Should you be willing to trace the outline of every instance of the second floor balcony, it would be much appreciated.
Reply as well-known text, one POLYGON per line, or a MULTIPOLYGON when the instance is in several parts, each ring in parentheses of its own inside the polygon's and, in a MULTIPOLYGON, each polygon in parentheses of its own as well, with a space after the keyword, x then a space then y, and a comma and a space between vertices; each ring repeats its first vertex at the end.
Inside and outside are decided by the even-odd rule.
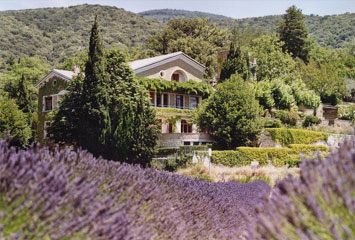
POLYGON ((173 93, 162 93, 150 92, 150 98, 152 106, 160 108, 173 108, 191 110, 195 109, 199 106, 198 105, 202 103, 202 97, 197 95, 189 95, 173 93))

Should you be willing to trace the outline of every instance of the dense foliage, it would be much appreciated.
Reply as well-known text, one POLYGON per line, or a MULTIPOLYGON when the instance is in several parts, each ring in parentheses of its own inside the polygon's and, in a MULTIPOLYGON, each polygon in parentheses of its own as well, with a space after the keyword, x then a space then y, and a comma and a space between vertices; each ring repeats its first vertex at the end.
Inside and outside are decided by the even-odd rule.
POLYGON ((219 164, 231 167, 235 167, 250 166, 253 161, 258 161, 260 166, 265 166, 270 164, 276 167, 288 166, 291 167, 297 167, 301 163, 302 159, 301 155, 305 155, 309 157, 320 151, 323 155, 329 151, 328 147, 322 146, 316 146, 300 144, 294 144, 289 147, 277 148, 267 147, 269 148, 255 147, 239 147, 235 150, 219 151, 213 151, 211 162, 215 164, 219 164))
MULTIPOLYGON (((92 5, 80 5, 67 8, 50 8, 0 12, 0 46, 2 50, 0 56, 0 70, 5 68, 6 62, 13 56, 38 56, 49 62, 52 67, 67 57, 75 55, 76 51, 87 47, 86 42, 89 36, 88 31, 90 27, 90 16, 98 15, 103 23, 103 38, 105 46, 112 47, 135 46, 143 43, 160 29, 164 27, 165 23, 158 22, 115 7, 92 5)), ((341 15, 321 16, 312 15, 305 17, 306 25, 310 32, 310 36, 314 37, 320 45, 335 48, 345 48, 353 41, 355 34, 353 30, 354 20, 354 13, 346 13, 341 15)), ((219 27, 232 29, 236 24, 240 30, 254 32, 265 31, 270 33, 275 31, 282 16, 266 16, 262 17, 239 19, 221 19, 215 22, 219 27)), ((169 14, 177 10, 168 10, 166 17, 161 14, 163 18, 171 18, 169 14)))
POLYGON ((38 103, 37 94, 38 90, 34 86, 40 79, 44 77, 48 70, 48 66, 41 59, 34 57, 27 57, 23 58, 19 58, 16 62, 13 58, 13 62, 9 65, 7 70, 2 74, 0 74, 0 90, 2 87, 3 94, 5 94, 11 99, 15 100, 15 102, 20 111, 24 113, 27 124, 31 129, 32 131, 31 137, 29 143, 34 143, 37 139, 37 107, 38 103))
POLYGON ((21 111, 16 104, 15 100, 8 98, 5 94, 1 93, 0 98, 0 137, 5 138, 6 136, 10 138, 10 144, 21 147, 26 147, 29 143, 29 141, 32 137, 30 125, 28 123, 26 114, 21 111))
POLYGON ((227 19, 228 17, 221 15, 214 14, 197 11, 192 11, 176 9, 159 9, 155 10, 150 10, 138 13, 140 15, 146 18, 149 18, 164 22, 167 22, 173 19, 178 18, 207 18, 212 21, 223 19, 227 19))
POLYGON ((249 57, 247 52, 242 52, 238 37, 238 33, 237 29, 234 29, 232 35, 233 35, 227 57, 223 62, 222 64, 219 82, 223 82, 225 80, 230 78, 233 74, 237 74, 241 75, 244 80, 249 80, 250 78, 250 74, 249 57))
POLYGON ((201 83, 191 80, 190 80, 186 82, 182 82, 168 81, 160 79, 153 79, 142 77, 136 76, 136 79, 148 90, 155 91, 159 93, 166 92, 176 92, 186 94, 196 95, 200 95, 205 98, 212 94, 213 90, 211 86, 205 82, 201 82, 201 83))
POLYGON ((297 129, 277 128, 267 128, 266 131, 270 133, 273 140, 283 145, 284 146, 286 146, 290 144, 309 144, 314 143, 320 141, 327 141, 328 137, 327 133, 320 132, 301 129, 297 129))
POLYGON ((319 158, 313 161, 305 161, 301 164, 300 177, 297 178, 290 176, 286 179, 278 183, 268 202, 258 208, 258 216, 250 225, 248 232, 247 239, 253 240, 258 239, 308 239, 312 240, 319 239, 355 239, 355 198, 354 191, 355 177, 354 173, 355 169, 355 139, 344 143, 339 149, 326 157, 325 159, 319 158))
POLYGON ((312 59, 307 65, 301 65, 300 69, 300 73, 304 82, 308 87, 316 92, 321 97, 323 102, 330 103, 335 105, 341 101, 342 96, 346 95, 347 90, 344 77, 341 76, 341 69, 336 62, 332 61, 328 61, 324 63, 319 63, 312 59))
POLYGON ((293 58, 299 58, 306 62, 308 61, 309 55, 309 50, 308 31, 305 26, 304 19, 304 15, 303 17, 302 11, 295 6, 292 6, 286 10, 286 14, 283 16, 283 20, 280 24, 278 31, 280 40, 284 42, 283 49, 286 52, 290 53, 293 58))
POLYGON ((228 31, 217 27, 213 24, 209 23, 207 19, 173 19, 168 23, 166 27, 148 40, 147 45, 148 49, 152 50, 155 55, 159 55, 181 51, 207 67, 205 72, 206 78, 213 78, 217 69, 217 55, 218 51, 224 48, 228 43, 228 31))
POLYGON ((261 109, 255 97, 255 93, 249 82, 244 81, 239 75, 233 75, 230 79, 217 85, 216 91, 198 110, 196 119, 198 124, 201 129, 206 130, 215 137, 219 147, 223 149, 233 149, 238 146, 244 146, 249 145, 258 138, 262 128, 262 122, 260 117, 261 109))
POLYGON ((254 217, 254 207, 262 202, 262 195, 269 194, 270 188, 266 183, 260 182, 241 184, 235 182, 221 183, 207 183, 182 176, 115 162, 93 158, 91 154, 82 151, 74 152, 66 148, 50 152, 46 149, 31 149, 24 151, 10 150, 2 139, 0 145, 0 234, 1 238, 32 239, 176 239, 239 239, 245 230, 246 216, 254 217))
POLYGON ((315 125, 319 125, 321 123, 321 119, 316 116, 312 115, 307 115, 309 116, 306 116, 304 121, 302 125, 305 127, 309 127, 315 125))
MULTIPOLYGON (((305 15, 305 24, 308 30, 310 36, 316 39, 317 43, 324 47, 338 48, 342 48, 346 47, 354 41, 355 34, 352 27, 354 24, 355 13, 345 13, 346 14, 320 16, 311 14, 312 15, 305 15)), ((140 13, 144 16, 158 20, 164 19, 164 21, 168 21, 177 16, 190 18, 194 17, 197 18, 199 17, 208 18, 219 26, 225 28, 233 29, 234 26, 238 26, 239 29, 255 32, 261 31, 269 33, 275 32, 279 26, 279 24, 282 20, 282 15, 274 15, 259 17, 244 18, 240 19, 235 19, 213 15, 212 16, 208 13, 202 17, 200 13, 194 14, 196 12, 167 9, 166 11, 162 10, 153 10, 146 13, 140 13)))
POLYGON ((355 104, 350 104, 352 105, 343 105, 339 106, 338 112, 339 110, 339 115, 340 119, 348 120, 352 121, 353 124, 355 124, 355 104))
POLYGON ((269 80, 291 73, 295 67, 295 63, 292 58, 289 54, 282 51, 283 43, 279 39, 275 33, 271 35, 263 35, 257 38, 252 41, 250 50, 251 56, 257 59, 257 65, 255 68, 256 76, 258 81, 265 80, 269 80))
POLYGON ((278 110, 277 110, 274 115, 275 118, 278 119, 284 124, 289 127, 293 127, 297 125, 297 122, 300 118, 297 112, 292 111, 278 110))
POLYGON ((289 74, 291 75, 276 78, 270 81, 253 81, 252 84, 256 92, 256 97, 260 105, 269 110, 273 108, 282 109, 286 109, 288 110, 293 108, 296 106, 301 106, 309 108, 314 109, 318 108, 321 103, 321 99, 314 91, 309 89, 303 81, 298 77, 293 74, 289 74))
POLYGON ((53 66, 64 58, 73 55, 79 50, 87 48, 87 44, 92 17, 98 15, 102 22, 102 30, 104 45, 112 47, 134 46, 142 43, 164 25, 155 21, 144 18, 136 14, 114 7, 94 5, 79 5, 66 8, 52 8, 36 9, 20 11, 10 11, 0 12, 0 37, 2 40, 0 43, 1 52, 0 57, 6 59, 12 56, 38 56, 44 59, 53 66))
POLYGON ((108 159, 120 161, 148 164, 154 152, 158 137, 158 129, 155 118, 155 112, 150 107, 150 102, 144 88, 134 79, 132 71, 127 64, 123 55, 118 50, 104 52, 99 34, 98 24, 96 20, 92 30, 88 58, 86 65, 84 77, 80 76, 72 82, 67 95, 62 102, 58 112, 55 116, 53 124, 48 130, 49 135, 57 142, 76 145, 88 150, 96 156, 102 156, 108 159))

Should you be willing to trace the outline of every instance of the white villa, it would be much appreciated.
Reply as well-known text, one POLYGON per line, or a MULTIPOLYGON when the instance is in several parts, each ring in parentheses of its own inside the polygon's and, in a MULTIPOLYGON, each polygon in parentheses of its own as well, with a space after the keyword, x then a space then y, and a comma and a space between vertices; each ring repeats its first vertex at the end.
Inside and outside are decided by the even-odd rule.
MULTIPOLYGON (((191 113, 203 100, 201 95, 193 95, 182 92, 171 91, 165 92, 158 92, 150 91, 151 104, 156 108, 158 121, 161 123, 161 128, 162 134, 160 140, 160 147, 175 147, 185 145, 200 145, 214 142, 210 135, 199 131, 195 124, 191 124, 191 113)), ((152 79, 159 79, 162 81, 174 81, 180 83, 190 80, 197 82, 203 82, 204 66, 182 52, 175 53, 129 62, 129 66, 132 68, 136 75, 152 79)), ((51 125, 47 117, 48 113, 58 106, 58 101, 66 92, 67 83, 79 72, 77 68, 72 71, 53 69, 47 76, 38 83, 36 87, 39 89, 39 104, 38 102, 39 123, 38 128, 40 141, 43 142, 46 137, 46 128, 51 125)))

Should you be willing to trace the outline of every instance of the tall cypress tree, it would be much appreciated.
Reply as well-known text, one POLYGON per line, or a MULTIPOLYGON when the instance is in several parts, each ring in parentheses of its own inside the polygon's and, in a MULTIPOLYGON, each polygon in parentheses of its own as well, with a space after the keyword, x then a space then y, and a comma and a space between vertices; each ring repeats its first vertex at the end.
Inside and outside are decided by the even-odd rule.
POLYGON ((68 88, 69 92, 65 97, 48 132, 56 142, 74 143, 97 156, 101 156, 108 159, 146 165, 153 155, 159 134, 154 111, 150 106, 150 102, 146 90, 142 88, 134 78, 133 73, 122 54, 118 51, 103 51, 97 20, 96 18, 91 33, 89 53, 84 78, 80 76, 74 79, 68 88))
POLYGON ((304 15, 303 15, 301 10, 296 8, 296 6, 292 6, 288 8, 278 29, 280 40, 284 42, 283 49, 284 53, 285 52, 291 53, 293 58, 297 57, 301 59, 305 62, 308 62, 309 48, 308 35, 308 31, 305 25, 304 19, 304 15))
POLYGON ((250 76, 249 63, 249 58, 247 53, 243 52, 242 51, 239 44, 238 36, 238 32, 236 28, 234 28, 232 35, 232 40, 230 45, 230 49, 226 59, 224 61, 222 65, 221 73, 219 82, 222 82, 230 78, 233 74, 237 73, 237 74, 241 75, 244 80, 248 80, 250 76))
POLYGON ((109 78, 111 102, 110 112, 111 124, 111 131, 108 135, 107 146, 111 151, 107 156, 116 159, 121 159, 126 162, 143 164, 148 162, 153 155, 158 138, 159 132, 154 111, 150 106, 150 102, 146 91, 136 80, 122 53, 116 50, 112 50, 106 52, 107 65, 106 67, 109 78))
POLYGON ((105 61, 103 45, 99 33, 99 26, 96 15, 95 21, 91 30, 91 34, 89 46, 88 60, 86 64, 85 75, 83 82, 83 92, 81 102, 83 105, 83 113, 81 127, 81 132, 84 133, 80 136, 80 145, 89 150, 96 155, 102 155, 102 146, 105 142, 106 135, 110 130, 110 121, 108 107, 109 109, 109 98, 107 78, 105 71, 105 61))

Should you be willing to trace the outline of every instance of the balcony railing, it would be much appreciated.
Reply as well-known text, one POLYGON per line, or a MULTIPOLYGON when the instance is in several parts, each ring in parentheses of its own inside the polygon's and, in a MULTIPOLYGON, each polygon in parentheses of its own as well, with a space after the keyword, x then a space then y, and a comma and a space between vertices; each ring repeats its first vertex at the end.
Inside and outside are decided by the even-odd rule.
POLYGON ((173 105, 165 105, 159 104, 161 105, 150 104, 154 107, 163 108, 175 108, 180 109, 191 110, 196 109, 198 105, 194 104, 192 104, 186 107, 187 106, 173 105))

